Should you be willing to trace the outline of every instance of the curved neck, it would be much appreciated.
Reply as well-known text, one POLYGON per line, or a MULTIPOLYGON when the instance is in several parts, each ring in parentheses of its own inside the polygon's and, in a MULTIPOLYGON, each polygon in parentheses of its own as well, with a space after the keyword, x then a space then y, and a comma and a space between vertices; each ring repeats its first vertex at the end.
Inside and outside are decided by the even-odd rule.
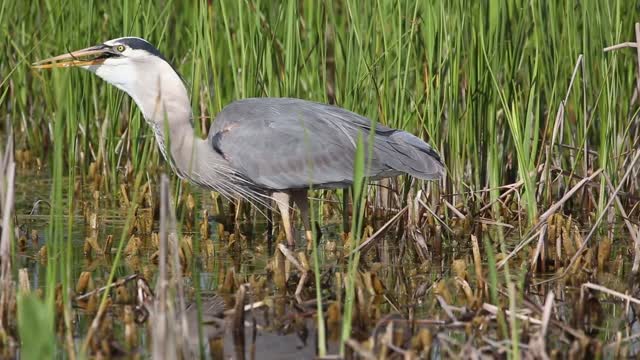
POLYGON ((192 126, 192 116, 190 100, 185 85, 179 76, 168 63, 164 63, 157 72, 143 71, 138 72, 139 76, 134 83, 135 88, 122 87, 132 98, 140 109, 147 123, 151 126, 162 154, 179 176, 193 181, 211 187, 208 169, 217 164, 226 163, 224 159, 213 151, 207 149, 208 142, 197 137, 192 126))

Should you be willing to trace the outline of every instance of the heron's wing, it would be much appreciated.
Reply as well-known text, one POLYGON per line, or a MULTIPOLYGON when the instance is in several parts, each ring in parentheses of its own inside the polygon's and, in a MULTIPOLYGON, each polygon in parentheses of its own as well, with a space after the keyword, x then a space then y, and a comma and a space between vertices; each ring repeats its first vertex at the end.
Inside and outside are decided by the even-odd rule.
MULTIPOLYGON (((363 139, 368 137, 371 125, 368 119, 341 108, 297 99, 275 98, 257 98, 237 101, 225 107, 216 119, 209 133, 209 141, 214 150, 227 159, 233 168, 260 187, 277 190, 314 186, 325 187, 339 187, 349 185, 353 179, 354 162, 358 133, 362 133, 363 139)), ((421 152, 420 146, 427 146, 423 150, 434 152, 427 144, 407 133, 379 125, 375 128, 375 138, 370 166, 366 175, 370 177, 380 177, 396 175, 402 172, 412 172, 412 152, 421 152)), ((431 173, 422 178, 433 178, 443 170, 436 153, 431 173)))

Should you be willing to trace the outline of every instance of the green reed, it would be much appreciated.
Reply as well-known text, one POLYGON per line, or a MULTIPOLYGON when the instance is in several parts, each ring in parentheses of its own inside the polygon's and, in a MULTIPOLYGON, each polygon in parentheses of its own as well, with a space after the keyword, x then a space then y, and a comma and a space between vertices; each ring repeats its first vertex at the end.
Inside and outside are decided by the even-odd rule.
MULTIPOLYGON (((52 75, 33 72, 25 65, 35 59, 126 34, 144 36, 157 45, 177 67, 190 85, 197 128, 201 133, 218 110, 235 98, 254 96, 295 96, 326 102, 326 29, 334 31, 336 102, 388 125, 401 127, 430 139, 432 144, 443 152, 451 179, 451 192, 462 193, 471 189, 493 188, 518 179, 521 172, 536 169, 545 143, 554 124, 556 108, 567 87, 572 67, 579 54, 585 55, 585 90, 574 91, 567 106, 576 122, 564 122, 562 144, 579 149, 585 144, 601 153, 597 165, 607 165, 607 160, 630 149, 628 143, 616 141, 616 148, 611 147, 612 141, 624 133, 629 110, 612 100, 630 95, 631 64, 620 60, 624 55, 602 53, 602 47, 630 38, 634 12, 621 1, 603 4, 592 0, 577 5, 496 1, 487 3, 399 2, 381 0, 365 3, 348 1, 333 3, 288 1, 277 5, 258 1, 236 2, 155 3, 127 1, 115 4, 70 2, 65 8, 45 1, 49 14, 40 14, 35 4, 3 4, 3 31, 11 39, 2 45, 2 73, 11 76, 13 91, 5 85, 2 92, 12 101, 11 113, 18 130, 19 145, 44 154, 43 139, 51 136, 46 130, 53 103, 42 90, 52 75), (12 14, 23 14, 19 25, 12 14), (60 19, 73 19, 72 26, 60 19), (593 106, 595 113, 582 111, 593 106)), ((123 165, 118 159, 132 157, 134 165, 139 166, 139 141, 153 141, 130 100, 91 76, 74 71, 74 106, 81 112, 79 121, 83 126, 78 151, 85 154, 83 166, 92 160, 89 154, 103 142, 108 188, 114 189, 118 181, 116 168, 123 165), (126 152, 115 151, 125 128, 131 133, 124 139, 126 152)), ((570 166, 584 163, 583 152, 554 147, 551 152, 556 163, 570 166)), ((535 217, 531 183, 522 192, 530 218, 535 217)), ((575 168, 582 174, 585 166, 575 168)))
MULTIPOLYGON (((353 210, 350 234, 354 250, 357 248, 361 241, 362 232, 365 208, 365 183, 367 171, 367 165, 365 161, 366 146, 363 140, 363 134, 359 133, 354 164, 353 203, 353 210)), ((355 306, 355 299, 356 279, 359 269, 360 250, 350 252, 347 264, 347 271, 345 275, 345 296, 342 323, 342 331, 340 339, 340 355, 344 357, 346 341, 351 338, 352 319, 355 306)))

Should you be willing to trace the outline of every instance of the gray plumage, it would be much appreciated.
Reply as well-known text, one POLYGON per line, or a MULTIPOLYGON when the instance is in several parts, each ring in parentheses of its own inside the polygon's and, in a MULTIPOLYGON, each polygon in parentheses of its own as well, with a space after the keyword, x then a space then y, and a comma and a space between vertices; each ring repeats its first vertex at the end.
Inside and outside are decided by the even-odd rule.
MULTIPOLYGON (((318 188, 337 188, 349 186, 353 182, 355 154, 358 134, 362 134, 367 155, 369 150, 368 141, 371 128, 371 120, 352 112, 335 106, 291 98, 252 98, 237 101, 228 105, 218 114, 209 132, 209 140, 213 149, 226 159, 232 168, 252 182, 256 188, 273 191, 292 189, 304 189, 312 186, 318 188)), ((371 162, 366 175, 372 179, 394 176, 405 173, 421 179, 434 179, 442 176, 443 166, 439 156, 427 143, 409 133, 376 124, 371 162)))

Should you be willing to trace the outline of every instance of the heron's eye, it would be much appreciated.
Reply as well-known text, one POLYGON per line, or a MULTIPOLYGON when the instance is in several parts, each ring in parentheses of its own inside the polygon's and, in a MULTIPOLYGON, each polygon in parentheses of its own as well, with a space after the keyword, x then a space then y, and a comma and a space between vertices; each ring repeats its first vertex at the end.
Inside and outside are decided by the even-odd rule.
POLYGON ((118 52, 122 52, 125 51, 125 46, 123 45, 118 45, 116 48, 116 49, 118 52))

